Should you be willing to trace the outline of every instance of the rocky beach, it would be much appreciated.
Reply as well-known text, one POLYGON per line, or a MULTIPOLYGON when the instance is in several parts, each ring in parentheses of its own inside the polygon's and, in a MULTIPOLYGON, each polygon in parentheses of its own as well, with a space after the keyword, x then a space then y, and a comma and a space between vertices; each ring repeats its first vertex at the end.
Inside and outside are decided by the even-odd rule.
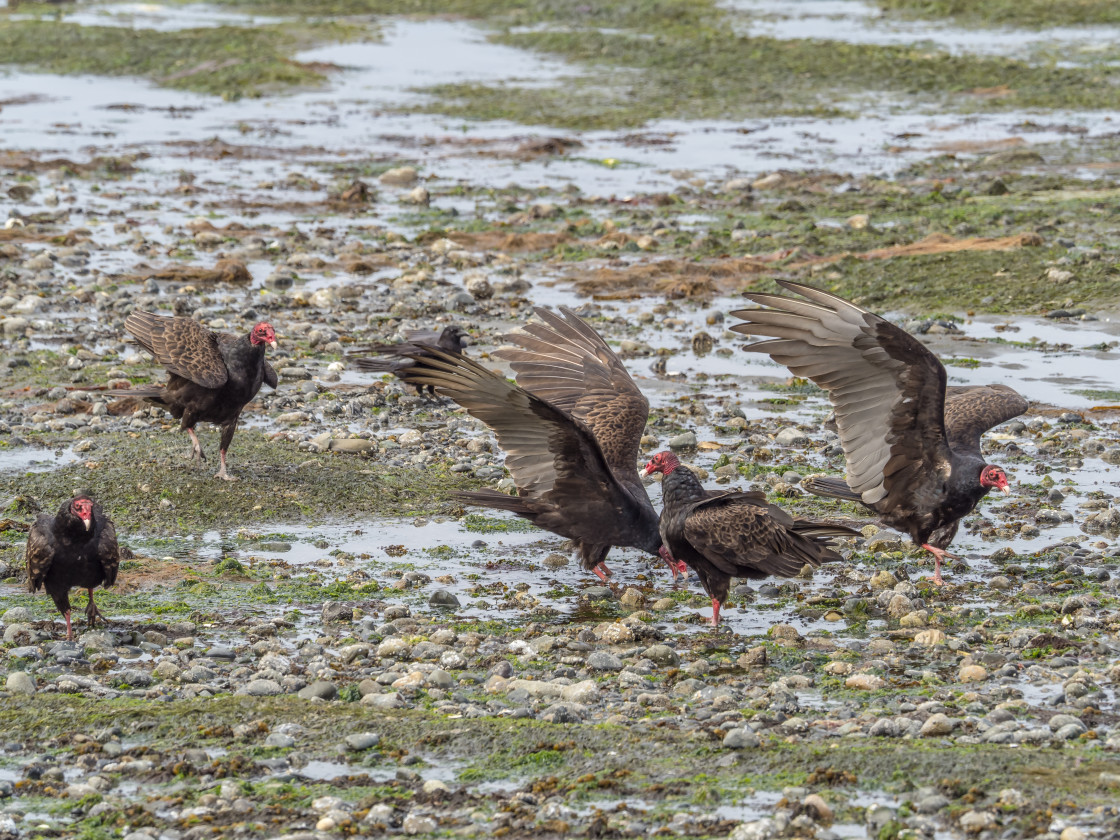
POLYGON ((907 0, 623 4, 238 0, 201 4, 9 4, 0 23, 0 838, 167 840, 364 837, 617 837, 1105 840, 1120 837, 1120 228, 1120 18, 1110 2, 982 4, 990 14, 907 0), (758 489, 793 514, 851 523, 863 536, 838 543, 845 559, 792 578, 734 582, 718 630, 695 574, 675 584, 664 565, 633 549, 611 550, 609 585, 580 569, 564 540, 503 513, 459 506, 452 491, 512 487, 494 436, 452 402, 355 368, 347 355, 418 328, 464 327, 472 359, 508 374, 493 350, 538 307, 569 306, 611 343, 652 405, 642 453, 671 449, 712 488, 758 489), (1012 494, 987 497, 963 522, 939 588, 928 555, 861 507, 804 493, 804 476, 845 470, 824 391, 743 347, 728 314, 786 277, 842 294, 916 334, 947 366, 950 384, 1009 384, 1031 401, 1027 413, 984 436, 984 453, 1009 472, 1012 494), (239 334, 267 319, 280 343, 268 356, 280 379, 248 405, 228 455, 237 482, 216 482, 217 430, 199 426, 206 466, 191 464, 189 440, 165 411, 112 392, 165 378, 122 328, 133 308, 194 317, 209 328, 239 334), (23 551, 32 519, 88 488, 112 517, 124 552, 116 586, 96 593, 110 626, 86 630, 77 591, 73 643, 49 597, 27 593, 23 551))

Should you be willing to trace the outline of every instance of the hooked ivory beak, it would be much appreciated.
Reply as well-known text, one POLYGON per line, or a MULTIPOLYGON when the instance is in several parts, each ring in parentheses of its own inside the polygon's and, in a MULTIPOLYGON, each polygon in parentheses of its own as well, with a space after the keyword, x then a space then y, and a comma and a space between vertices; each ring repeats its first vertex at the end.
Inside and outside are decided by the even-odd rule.
POLYGON ((999 488, 1003 493, 1005 495, 1010 495, 1011 493, 1011 487, 1006 485, 1000 488, 999 488))
POLYGON ((91 519, 82 519, 83 523, 87 531, 90 529, 91 525, 91 519))
POLYGON ((274 349, 277 349, 278 345, 278 341, 272 340, 274 341, 269 342, 270 347, 274 349))
POLYGON ((647 468, 643 468, 639 473, 639 477, 644 478, 648 476, 649 474, 647 468))

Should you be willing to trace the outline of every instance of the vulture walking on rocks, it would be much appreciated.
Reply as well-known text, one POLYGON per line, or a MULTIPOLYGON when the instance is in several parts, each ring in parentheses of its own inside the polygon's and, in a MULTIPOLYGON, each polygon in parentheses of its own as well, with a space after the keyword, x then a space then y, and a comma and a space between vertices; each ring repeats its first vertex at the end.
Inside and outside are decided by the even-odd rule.
POLYGON ((84 492, 63 504, 56 515, 40 514, 30 529, 25 555, 28 573, 28 590, 33 593, 44 587, 65 619, 68 641, 73 639, 69 590, 74 587, 86 588, 89 597, 86 612, 89 625, 94 626, 97 617, 108 623, 95 604, 93 588, 99 585, 112 586, 116 580, 119 562, 119 550, 114 526, 97 502, 84 492))
POLYGON ((464 357, 439 350, 409 356, 416 363, 399 374, 406 382, 433 387, 490 427, 507 453, 506 464, 518 489, 516 496, 485 490, 455 494, 464 503, 511 511, 544 529, 571 539, 580 556, 582 567, 605 580, 610 573, 603 561, 612 546, 634 547, 665 559, 676 576, 681 567, 662 549, 657 516, 637 471, 639 443, 648 415, 648 403, 606 341, 570 310, 562 309, 563 317, 538 307, 535 321, 504 337, 512 344, 492 354, 512 363, 517 385, 464 357))
MULTIPOLYGON (((402 343, 373 345, 349 355, 359 370, 382 373, 392 373, 400 378, 402 371, 414 366, 415 362, 409 355, 425 356, 431 348, 435 348, 454 355, 459 355, 470 342, 464 330, 459 325, 449 325, 439 332, 421 329, 411 330, 405 334, 406 340, 402 343), (363 354, 383 355, 390 358, 369 358, 363 354)), ((430 385, 427 389, 429 394, 434 394, 434 389, 430 385)))
POLYGON ((125 326, 136 342, 170 373, 166 383, 112 392, 118 396, 136 396, 167 409, 191 438, 194 462, 200 463, 206 460, 194 428, 199 421, 207 421, 221 427, 220 469, 215 478, 235 480, 227 471, 226 456, 242 409, 255 397, 263 383, 275 389, 278 383, 277 372, 265 359, 265 347, 277 347, 273 326, 261 321, 244 336, 212 332, 189 317, 167 317, 135 309, 126 319, 125 326))
POLYGON ((861 533, 845 526, 795 519, 776 505, 770 504, 762 493, 737 491, 714 492, 705 490, 694 473, 681 465, 676 455, 665 450, 653 456, 640 475, 662 473, 663 508, 660 519, 660 533, 664 544, 673 557, 693 568, 712 601, 713 610, 712 625, 718 626, 721 605, 726 600, 731 577, 759 579, 774 575, 788 577, 797 575, 806 564, 816 567, 823 563, 843 560, 842 556, 828 544, 828 539, 858 537, 861 533))
POLYGON ((770 338, 744 348, 764 354, 827 391, 835 412, 836 427, 846 459, 846 480, 822 476, 803 481, 801 487, 813 493, 862 503, 878 513, 884 524, 904 532, 935 557, 934 584, 941 585, 940 565, 961 521, 992 488, 1010 493, 1004 469, 986 462, 980 452, 981 433, 1024 412, 1028 404, 1022 396, 1004 385, 946 389, 946 371, 935 355, 911 335, 880 317, 837 296, 812 287, 781 280, 779 285, 802 298, 756 293, 746 297, 767 308, 740 310, 731 314, 746 321, 730 327, 736 332, 770 338))

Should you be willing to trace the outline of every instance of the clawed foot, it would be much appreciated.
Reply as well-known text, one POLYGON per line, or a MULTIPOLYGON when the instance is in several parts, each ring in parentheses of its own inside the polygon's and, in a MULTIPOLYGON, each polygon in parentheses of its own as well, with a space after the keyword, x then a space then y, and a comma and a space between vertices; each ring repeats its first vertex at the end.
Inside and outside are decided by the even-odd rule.
POLYGON ((958 559, 958 557, 941 549, 932 546, 924 543, 921 547, 933 554, 935 561, 935 570, 933 575, 930 580, 936 586, 940 587, 946 584, 940 573, 941 564, 945 558, 958 559))
POLYGON ((238 480, 236 477, 229 474, 223 469, 214 475, 214 478, 232 482, 238 480))
POLYGON ((85 613, 87 617, 88 626, 92 628, 96 626, 96 620, 100 619, 105 626, 111 623, 98 609, 94 601, 91 593, 90 598, 85 613))

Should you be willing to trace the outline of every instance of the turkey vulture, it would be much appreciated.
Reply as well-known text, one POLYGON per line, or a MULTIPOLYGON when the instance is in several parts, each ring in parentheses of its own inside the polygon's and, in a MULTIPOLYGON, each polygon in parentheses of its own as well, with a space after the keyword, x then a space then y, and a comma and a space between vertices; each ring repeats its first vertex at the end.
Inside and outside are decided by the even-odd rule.
POLYGON ((275 390, 278 383, 277 372, 264 358, 265 346, 277 347, 273 326, 265 322, 258 323, 244 336, 212 332, 191 318, 163 316, 136 309, 125 319, 125 328, 135 337, 135 341, 169 371, 167 384, 146 386, 113 392, 120 396, 138 396, 167 409, 191 438, 194 461, 199 464, 206 459, 194 429, 198 421, 206 421, 221 427, 220 454, 221 467, 215 477, 229 481, 235 478, 227 473, 226 455, 242 410, 257 394, 263 382, 275 390))
MULTIPOLYGON (((452 354, 461 354, 462 350, 470 343, 465 331, 457 325, 449 325, 438 333, 433 330, 411 330, 406 333, 406 340, 400 343, 374 345, 349 355, 360 370, 395 374, 399 377, 401 371, 415 364, 406 354, 425 355, 430 348, 434 347, 452 354), (358 353, 367 353, 390 356, 386 359, 376 359, 366 357, 358 353)), ((428 387, 429 394, 435 393, 433 389, 428 387)))
POLYGON ((581 566, 605 580, 608 572, 603 561, 611 546, 634 547, 663 557, 677 575, 678 565, 662 551, 657 515, 637 473, 638 443, 648 415, 648 404, 619 360, 600 336, 569 310, 563 309, 564 318, 537 308, 538 322, 530 322, 523 330, 505 337, 518 346, 500 349, 493 354, 512 362, 520 384, 515 384, 462 356, 435 350, 409 356, 416 364, 400 372, 401 379, 415 385, 430 385, 492 428, 507 454, 506 464, 519 491, 515 497, 492 490, 456 493, 464 503, 512 511, 544 529, 571 539, 581 556, 581 566))
POLYGON ((810 379, 828 392, 847 465, 847 481, 820 477, 801 485, 813 493, 860 502, 878 513, 886 525, 908 533, 913 541, 933 554, 935 561, 934 584, 941 585, 940 565, 963 517, 993 488, 1010 493, 1005 470, 987 463, 980 453, 981 433, 1024 412, 1028 405, 1023 396, 1004 386, 952 389, 947 397, 946 370, 931 351, 909 334, 880 317, 837 296, 806 285, 779 280, 781 287, 801 295, 804 299, 756 293, 746 295, 751 301, 770 308, 741 310, 731 314, 747 321, 730 327, 736 332, 772 338, 745 347, 766 354, 798 376, 810 379))
POLYGON ((31 527, 26 548, 29 591, 33 593, 44 587, 66 620, 67 640, 73 640, 69 591, 73 586, 87 589, 89 597, 86 613, 89 625, 93 627, 97 618, 107 621, 96 607, 93 588, 99 585, 112 586, 116 580, 119 562, 119 550, 114 526, 97 502, 87 493, 80 493, 61 506, 57 515, 40 514, 31 527))
POLYGON ((653 456, 640 475, 662 472, 663 508, 660 519, 660 536, 671 555, 694 569, 712 600, 714 626, 718 626, 721 603, 726 600, 731 577, 759 579, 772 575, 788 577, 797 575, 805 564, 816 567, 822 563, 843 560, 842 556, 827 544, 830 538, 860 536, 859 532, 847 527, 795 519, 776 505, 770 504, 762 493, 737 491, 716 492, 706 491, 694 473, 681 465, 676 455, 665 450, 653 456))

